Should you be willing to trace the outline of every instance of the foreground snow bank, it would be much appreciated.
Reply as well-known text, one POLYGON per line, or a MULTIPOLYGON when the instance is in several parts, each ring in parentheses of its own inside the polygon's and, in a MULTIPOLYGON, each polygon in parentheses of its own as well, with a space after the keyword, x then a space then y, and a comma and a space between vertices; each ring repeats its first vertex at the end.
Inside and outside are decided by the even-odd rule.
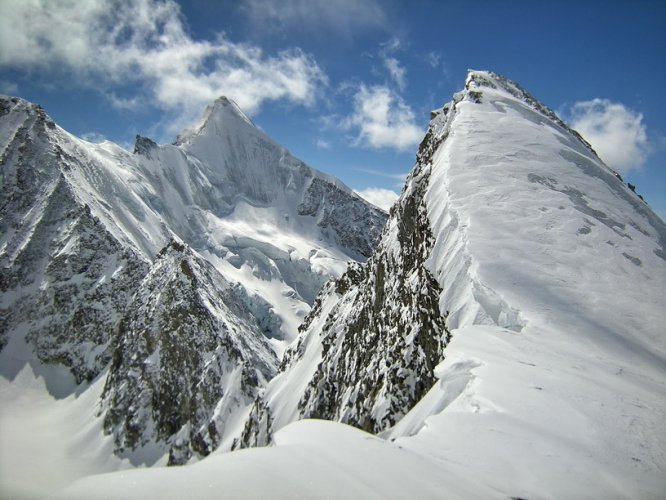
POLYGON ((199 463, 183 467, 131 470, 83 478, 55 495, 53 499, 136 499, 153 498, 170 499, 219 497, 256 499, 273 498, 462 498, 493 496, 492 490, 469 479, 461 465, 451 463, 444 468, 429 458, 346 425, 316 420, 303 420, 287 426, 275 435, 275 447, 251 449, 210 457, 199 463))
POLYGON ((594 349, 564 332, 528 326, 520 333, 492 326, 471 326, 456 331, 447 349, 447 359, 437 368, 438 382, 413 410, 385 436, 406 449, 428 455, 436 462, 448 461, 465 464, 468 475, 506 495, 527 498, 660 498, 666 489, 666 435, 663 431, 666 414, 664 377, 650 367, 632 364, 631 360, 594 349))
POLYGON ((581 348, 581 344, 559 332, 528 326, 520 333, 494 326, 476 325, 457 330, 437 371, 439 381, 414 409, 382 439, 343 424, 316 420, 304 420, 288 425, 276 433, 273 446, 212 456, 198 463, 184 467, 131 470, 82 478, 52 497, 57 499, 174 498, 380 498, 660 498, 666 487, 664 460, 666 411, 664 379, 652 370, 595 350, 581 348))
MULTIPOLYGON (((0 498, 7 499, 41 498, 79 478, 104 471, 114 471, 131 466, 128 462, 113 455, 112 437, 102 436, 101 421, 93 414, 104 383, 102 378, 79 395, 75 391, 66 397, 58 399, 49 393, 42 377, 35 375, 29 363, 11 381, 0 376, 0 399, 3 403, 0 407, 0 498)), ((72 377, 62 368, 62 375, 72 377)), ((6 355, 1 361, 7 362, 6 355)))

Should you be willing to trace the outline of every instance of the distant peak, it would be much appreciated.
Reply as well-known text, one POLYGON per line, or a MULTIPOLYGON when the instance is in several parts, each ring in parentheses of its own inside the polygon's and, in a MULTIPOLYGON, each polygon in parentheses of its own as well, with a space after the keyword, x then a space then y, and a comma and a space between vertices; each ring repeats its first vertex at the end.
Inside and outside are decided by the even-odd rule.
POLYGON ((213 103, 206 108, 206 112, 212 105, 212 109, 211 113, 214 113, 223 110, 230 112, 242 119, 249 124, 254 126, 253 122, 249 118, 234 101, 225 96, 219 96, 213 103))
POLYGON ((196 125, 183 131, 178 137, 175 144, 180 145, 186 142, 190 139, 200 134, 206 129, 212 125, 213 127, 226 126, 236 123, 240 120, 246 124, 254 128, 255 126, 249 118, 234 101, 224 96, 220 96, 212 103, 207 106, 204 111, 202 117, 196 125))
POLYGON ((158 146, 152 139, 138 135, 136 135, 135 143, 133 153, 142 155, 146 156, 150 156, 150 151, 158 146))
POLYGON ((56 124, 52 119, 39 104, 32 103, 19 97, 0 95, 0 116, 14 112, 26 113, 37 117, 37 122, 52 130, 56 128, 56 124))

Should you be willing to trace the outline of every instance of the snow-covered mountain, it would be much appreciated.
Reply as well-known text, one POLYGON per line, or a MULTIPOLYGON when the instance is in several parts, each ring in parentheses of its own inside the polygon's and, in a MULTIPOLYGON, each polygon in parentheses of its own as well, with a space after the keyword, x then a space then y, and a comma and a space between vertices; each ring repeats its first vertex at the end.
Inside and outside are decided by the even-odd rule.
MULTIPOLYGON (((169 463, 180 464, 190 459, 194 452, 203 457, 216 449, 243 409, 254 400, 260 390, 275 373, 277 358, 255 312, 249 305, 250 300, 242 285, 229 283, 208 263, 182 244, 173 241, 159 253, 118 326, 117 340, 102 399, 105 432, 114 435, 117 451, 135 450, 155 441, 170 443, 169 463)), ((164 450, 158 448, 155 462, 164 450)))
MULTIPOLYGON (((255 448, 213 455, 187 467, 129 470, 82 478, 60 492, 55 498, 207 497, 222 492, 232 497, 385 498, 661 498, 666 490, 666 224, 602 162, 583 138, 513 82, 487 71, 471 71, 461 92, 435 112, 402 195, 392 209, 376 248, 366 263, 354 263, 322 288, 278 366, 264 347, 252 348, 255 358, 240 354, 238 366, 253 366, 257 381, 278 370, 263 391, 250 384, 238 395, 255 403, 233 416, 234 436, 236 446, 255 448)), ((258 206, 290 206, 287 228, 313 213, 326 226, 319 199, 339 199, 313 182, 296 204, 260 184, 245 194, 232 213, 207 226, 206 244, 172 242, 148 267, 142 282, 156 289, 170 282, 203 282, 202 288, 183 288, 183 318, 195 305, 208 301, 212 288, 238 294, 229 284, 251 266, 257 281, 264 271, 238 241, 218 236, 249 217, 258 206), (234 255, 221 257, 206 248, 224 242, 234 255), (235 256, 253 263, 234 268, 235 256), (166 273, 149 275, 161 264, 166 273)), ((141 313, 123 319, 132 342, 113 362, 147 388, 128 399, 129 405, 154 391, 153 367, 163 359, 162 350, 142 364, 146 345, 163 345, 169 357, 171 337, 160 334, 159 323, 171 321, 172 298, 145 294, 133 292, 143 310, 154 309, 157 323, 148 324, 141 313)), ((187 414, 173 405, 149 421, 140 413, 120 413, 106 424, 119 426, 121 439, 144 427, 184 425, 171 446, 173 457, 183 457, 182 438, 190 439, 197 453, 217 439, 210 413, 187 414)), ((272 297, 259 284, 254 295, 246 291, 235 322, 217 331, 214 343, 233 337, 239 326, 276 333, 275 323, 256 311, 258 298, 272 297)), ((183 402, 208 398, 210 391, 197 382, 226 377, 229 356, 208 365, 183 402)), ((177 146, 160 147, 162 151, 196 151, 195 140, 208 134, 206 124, 182 135, 177 146)), ((98 379, 88 390, 102 392, 105 403, 129 386, 107 379, 105 391, 98 379)), ((5 398, 22 413, 24 401, 8 383, 5 398)), ((143 139, 136 144, 141 157, 153 156, 154 145, 143 139)), ((211 335, 205 333, 196 364, 208 357, 211 335)), ((253 247, 277 260, 255 231, 253 247)), ((138 234, 129 236, 139 258, 144 255, 138 234)), ((287 315, 273 305, 283 335, 287 315)), ((98 466, 101 472, 124 467, 115 462, 98 466)), ((28 385, 30 374, 23 371, 14 383, 28 385)), ((337 241, 334 226, 327 226, 328 241, 337 241)), ((249 336, 262 343, 273 334, 249 336)), ((328 260, 309 259, 311 269, 328 260)), ((96 441, 98 449, 109 449, 108 442, 96 441)), ((186 327, 182 335, 193 341, 186 327)))
MULTIPOLYGON (((583 350, 600 349, 663 372, 666 340, 664 334, 666 275, 666 225, 599 159, 586 141, 517 85, 491 73, 471 72, 464 90, 442 109, 436 110, 403 193, 395 205, 376 251, 366 265, 352 265, 343 277, 327 285, 301 328, 301 335, 286 354, 280 372, 256 404, 244 431, 243 446, 268 444, 272 435, 287 423, 306 417, 340 421, 376 433, 384 432, 393 437, 414 433, 424 425, 422 410, 403 418, 436 382, 434 367, 446 358, 448 340, 477 325, 491 325, 504 332, 529 333, 531 328, 555 330, 544 337, 544 343, 555 337, 570 349, 570 334, 583 350)), ((458 384, 472 380, 475 362, 452 370, 458 384)), ((441 407, 452 395, 440 396, 435 389, 425 399, 441 407)))
POLYGON ((208 107, 200 124, 180 136, 175 145, 160 145, 138 136, 133 154, 111 143, 91 144, 74 137, 56 125, 40 107, 17 98, 0 98, 0 345, 3 377, 11 381, 28 365, 37 372, 64 365, 74 377, 68 385, 45 376, 47 387, 56 397, 66 397, 76 385, 107 377, 100 414, 106 432, 113 434, 117 453, 147 464, 169 451, 171 463, 183 463, 195 452, 203 457, 219 445, 277 369, 278 360, 325 280, 341 275, 349 260, 366 260, 386 220, 386 214, 363 200, 337 180, 307 166, 256 128, 234 103, 222 97, 208 107))
MULTIPOLYGON (((272 381, 254 406, 243 435, 242 446, 273 444, 271 448, 217 458, 208 466, 235 470, 242 464, 257 464, 258 469, 223 480, 249 496, 263 491, 254 485, 264 461, 288 465, 302 456, 313 462, 296 474, 287 465, 271 472, 280 478, 270 491, 311 494, 313 482, 319 486, 316 496, 363 497, 372 494, 389 497, 660 498, 666 490, 666 247, 666 225, 615 173, 601 162, 588 143, 516 84, 492 73, 472 70, 462 91, 434 114, 401 198, 393 207, 377 249, 365 265, 352 265, 344 276, 325 286, 272 381), (297 420, 310 417, 330 419, 377 433, 384 441, 336 425, 297 420)), ((157 472, 141 479, 163 478, 171 488, 179 479, 157 472)), ((205 473, 204 465, 191 471, 193 478, 205 473)))

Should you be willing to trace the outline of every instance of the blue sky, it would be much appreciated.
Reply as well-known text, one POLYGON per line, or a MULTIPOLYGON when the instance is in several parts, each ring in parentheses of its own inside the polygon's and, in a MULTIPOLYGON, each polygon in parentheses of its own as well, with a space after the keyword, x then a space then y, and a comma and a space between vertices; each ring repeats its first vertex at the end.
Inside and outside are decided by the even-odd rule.
POLYGON ((413 165, 416 148, 426 129, 430 110, 447 102, 463 85, 468 68, 493 70, 516 81, 583 133, 609 165, 620 171, 664 218, 666 209, 666 1, 527 1, 267 0, 213 1, 131 0, 0 0, 0 93, 17 95, 42 105, 63 128, 92 141, 108 139, 131 148, 136 133, 170 143, 181 129, 196 120, 207 104, 223 93, 237 101, 264 131, 310 165, 336 176, 380 203, 390 201, 413 165))

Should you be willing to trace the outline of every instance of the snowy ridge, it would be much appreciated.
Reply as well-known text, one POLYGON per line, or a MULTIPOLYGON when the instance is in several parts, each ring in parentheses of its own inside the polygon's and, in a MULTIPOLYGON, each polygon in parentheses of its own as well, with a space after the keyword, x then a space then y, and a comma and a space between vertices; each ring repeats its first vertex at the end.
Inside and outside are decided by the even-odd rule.
MULTIPOLYGON (((492 320, 462 314, 455 325, 447 318, 453 339, 437 372, 439 380, 426 397, 385 436, 411 449, 428 450, 436 457, 473 465, 474 473, 508 493, 525 497, 578 497, 587 495, 656 497, 663 486, 665 444, 657 429, 665 411, 666 340, 662 328, 666 315, 662 291, 666 285, 666 266, 662 258, 665 224, 598 159, 590 147, 542 106, 510 82, 489 72, 471 72, 449 127, 453 131, 433 159, 433 171, 427 201, 434 234, 446 235, 454 219, 469 259, 464 265, 472 282, 471 293, 454 292, 457 282, 443 273, 436 274, 443 290, 442 311, 451 307, 450 296, 473 296, 492 320)), ((448 237, 437 239, 429 265, 436 270, 446 269, 455 253, 448 237)))
MULTIPOLYGON (((632 340, 632 326, 624 326, 635 314, 635 306, 643 304, 646 318, 660 310, 660 297, 654 292, 664 285, 666 226, 649 208, 602 163, 586 143, 559 122, 551 119, 551 114, 526 94, 515 95, 515 86, 501 77, 488 72, 472 72, 467 83, 467 95, 474 96, 458 103, 454 120, 455 136, 445 143, 434 160, 431 187, 426 197, 435 235, 446 231, 447 221, 439 216, 441 203, 447 203, 450 217, 457 218, 464 229, 463 239, 472 258, 470 268, 475 278, 513 307, 529 323, 531 310, 552 311, 552 296, 522 293, 521 284, 552 292, 565 289, 579 322, 585 317, 601 322, 607 333, 622 328, 622 337, 632 340), (599 320, 599 297, 604 297, 611 317, 599 320), (608 294, 610 284, 624 289, 624 294, 608 294), (626 287, 631 278, 639 278, 640 288, 626 287), (616 268, 612 273, 607 270, 611 261, 616 268), (553 264, 558 267, 551 272, 543 272, 553 264)), ((654 323, 637 328, 649 336, 650 350, 662 350, 663 342, 654 323)), ((433 253, 431 267, 438 270, 445 269, 446 243, 439 239, 433 253)), ((504 311, 509 318, 496 324, 509 328, 513 313, 504 311)), ((546 322, 556 322, 552 315, 546 322)))
MULTIPOLYGON (((534 99, 511 82, 490 72, 470 72, 465 89, 435 114, 406 189, 394 207, 376 253, 361 270, 352 268, 339 283, 351 283, 346 290, 324 289, 303 333, 261 400, 254 416, 270 433, 253 433, 252 418, 246 429, 250 445, 273 438, 279 452, 280 428, 295 418, 308 416, 301 403, 310 399, 301 378, 309 375, 326 394, 348 394, 345 384, 326 356, 326 346, 356 315, 349 305, 372 280, 398 281, 406 271, 395 264, 379 273, 372 265, 384 251, 395 256, 394 229, 405 215, 399 210, 413 194, 414 181, 425 174, 428 179, 423 201, 434 240, 423 265, 438 281, 436 300, 451 336, 429 392, 391 428, 380 434, 403 449, 424 454, 441 466, 440 474, 457 474, 459 463, 475 482, 475 495, 532 498, 605 496, 658 498, 663 490, 666 465, 663 425, 666 415, 666 339, 662 328, 666 321, 666 269, 663 248, 666 225, 596 155, 589 145, 534 99), (365 278, 356 282, 351 277, 366 272, 365 278)), ((325 417, 364 426, 346 417, 347 400, 328 397, 332 411, 325 417)), ((415 492, 436 477, 418 474, 410 483, 415 492)), ((371 349, 378 362, 395 363, 383 347, 371 349)), ((453 497, 468 488, 465 481, 451 488, 453 497)), ((352 343, 362 350, 362 336, 354 335, 352 343)), ((304 427, 298 423, 285 427, 293 432, 304 427)))
MULTIPOLYGON (((517 311, 513 310, 490 289, 478 280, 474 274, 473 259, 469 252, 466 230, 467 222, 450 202, 447 173, 445 169, 433 169, 433 164, 438 163, 445 154, 451 142, 445 142, 449 136, 459 103, 470 98, 468 94, 461 92, 454 96, 453 100, 439 110, 433 111, 433 116, 426 139, 429 144, 429 156, 426 162, 426 167, 431 173, 431 186, 438 186, 438 190, 430 189, 425 194, 426 202, 430 202, 428 216, 439 237, 426 265, 437 279, 443 291, 440 297, 441 313, 446 316, 447 326, 452 329, 471 324, 493 324, 518 330, 522 329, 522 322, 517 311)), ((470 73, 467 84, 475 80, 474 73, 470 73)), ((475 93, 471 98, 478 99, 475 93)))

